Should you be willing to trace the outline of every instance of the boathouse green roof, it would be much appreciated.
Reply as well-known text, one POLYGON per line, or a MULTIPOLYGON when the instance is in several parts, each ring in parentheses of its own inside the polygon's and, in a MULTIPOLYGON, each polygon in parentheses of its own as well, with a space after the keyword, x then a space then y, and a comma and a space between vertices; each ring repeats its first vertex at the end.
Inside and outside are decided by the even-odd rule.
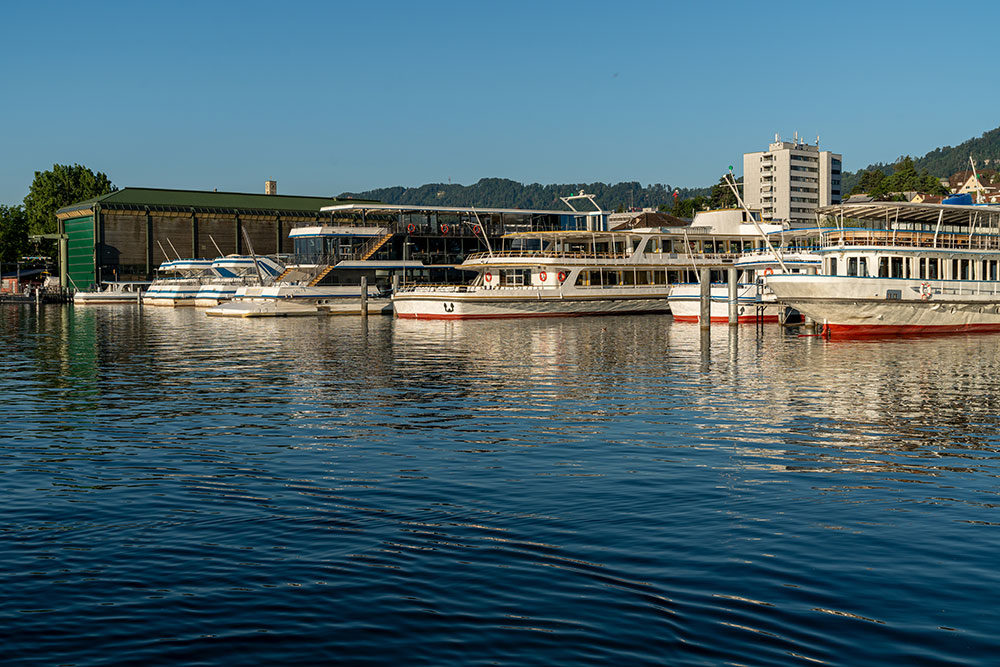
POLYGON ((103 210, 144 209, 167 211, 220 212, 227 211, 297 214, 315 214, 323 207, 346 203, 372 203, 367 200, 355 200, 326 197, 265 194, 127 187, 115 192, 69 205, 58 210, 56 215, 61 219, 71 218, 89 214, 96 206, 103 210))

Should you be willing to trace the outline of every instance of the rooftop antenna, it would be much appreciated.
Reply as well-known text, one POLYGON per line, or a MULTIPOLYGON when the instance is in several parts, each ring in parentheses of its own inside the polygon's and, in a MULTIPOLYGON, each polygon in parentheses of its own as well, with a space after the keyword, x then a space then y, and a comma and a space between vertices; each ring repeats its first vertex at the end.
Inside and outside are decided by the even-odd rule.
POLYGON ((784 273, 789 273, 780 255, 774 248, 770 241, 759 225, 756 219, 746 206, 742 198, 739 193, 733 173, 733 166, 729 165, 729 172, 725 177, 727 185, 730 187, 738 202, 750 219, 759 235, 762 237, 767 247, 773 255, 784 273))

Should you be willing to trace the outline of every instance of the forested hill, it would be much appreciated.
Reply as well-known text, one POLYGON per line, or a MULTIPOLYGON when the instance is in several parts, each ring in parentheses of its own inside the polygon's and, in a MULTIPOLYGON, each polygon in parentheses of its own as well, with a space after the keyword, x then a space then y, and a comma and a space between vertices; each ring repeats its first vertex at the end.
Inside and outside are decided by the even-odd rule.
MULTIPOLYGON (((1000 127, 985 133, 980 137, 970 139, 955 147, 947 146, 933 150, 922 157, 913 159, 913 164, 918 173, 926 169, 932 175, 939 178, 946 178, 957 172, 970 169, 969 157, 972 157, 976 162, 977 169, 990 168, 996 169, 1000 163, 1000 127)), ((902 156, 891 164, 876 163, 854 172, 844 172, 842 180, 842 192, 849 193, 865 171, 879 170, 888 175, 893 174, 895 164, 902 160, 902 156)))
MULTIPOLYGON (((526 185, 509 179, 485 178, 472 185, 446 184, 430 184, 409 188, 399 186, 352 193, 341 193, 338 197, 371 199, 394 204, 440 206, 537 209, 546 210, 566 210, 559 197, 578 194, 581 190, 595 196, 597 202, 605 211, 629 208, 656 207, 673 204, 673 189, 670 185, 654 184, 645 187, 637 182, 624 182, 613 185, 602 183, 546 185, 534 184, 526 185)), ((678 188, 680 199, 709 194, 710 187, 702 188, 678 188)))

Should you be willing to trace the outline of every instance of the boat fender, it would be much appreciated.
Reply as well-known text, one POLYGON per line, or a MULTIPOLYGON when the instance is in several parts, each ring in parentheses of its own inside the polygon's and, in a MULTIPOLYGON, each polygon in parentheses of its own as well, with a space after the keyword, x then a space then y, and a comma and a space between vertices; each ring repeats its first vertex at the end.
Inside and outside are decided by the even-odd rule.
POLYGON ((769 276, 774 274, 773 268, 769 267, 768 267, 763 272, 765 276, 769 276))
POLYGON ((492 278, 492 273, 488 272, 484 274, 484 279, 487 283, 491 282, 492 278))
POLYGON ((558 276, 558 281, 561 283, 565 281, 566 277, 566 273, 564 272, 559 272, 557 278, 558 276))
POLYGON ((411 224, 408 224, 406 229, 408 234, 413 234, 416 228, 414 224, 410 223, 411 224))
POLYGON ((539 273, 539 278, 541 282, 545 282, 547 279, 547 272, 543 271, 539 273))
POLYGON ((449 226, 446 224, 442 224, 440 227, 440 232, 443 234, 448 234, 449 230, 449 226))

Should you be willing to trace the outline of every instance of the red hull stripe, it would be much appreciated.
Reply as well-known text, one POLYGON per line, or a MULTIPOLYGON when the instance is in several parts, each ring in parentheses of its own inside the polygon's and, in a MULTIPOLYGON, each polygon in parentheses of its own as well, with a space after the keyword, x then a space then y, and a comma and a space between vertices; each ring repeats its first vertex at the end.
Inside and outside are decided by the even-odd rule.
POLYGON ((565 313, 533 313, 501 314, 437 314, 397 313, 397 318, 402 319, 437 320, 460 320, 483 319, 509 319, 555 317, 607 316, 622 315, 636 315, 660 313, 666 313, 666 310, 646 310, 642 311, 633 311, 609 312, 601 311, 565 313))
POLYGON ((941 334, 971 332, 985 332, 1000 331, 1000 324, 939 325, 935 326, 901 325, 853 325, 827 324, 827 331, 831 336, 836 335, 840 337, 891 336, 921 334, 941 334))

